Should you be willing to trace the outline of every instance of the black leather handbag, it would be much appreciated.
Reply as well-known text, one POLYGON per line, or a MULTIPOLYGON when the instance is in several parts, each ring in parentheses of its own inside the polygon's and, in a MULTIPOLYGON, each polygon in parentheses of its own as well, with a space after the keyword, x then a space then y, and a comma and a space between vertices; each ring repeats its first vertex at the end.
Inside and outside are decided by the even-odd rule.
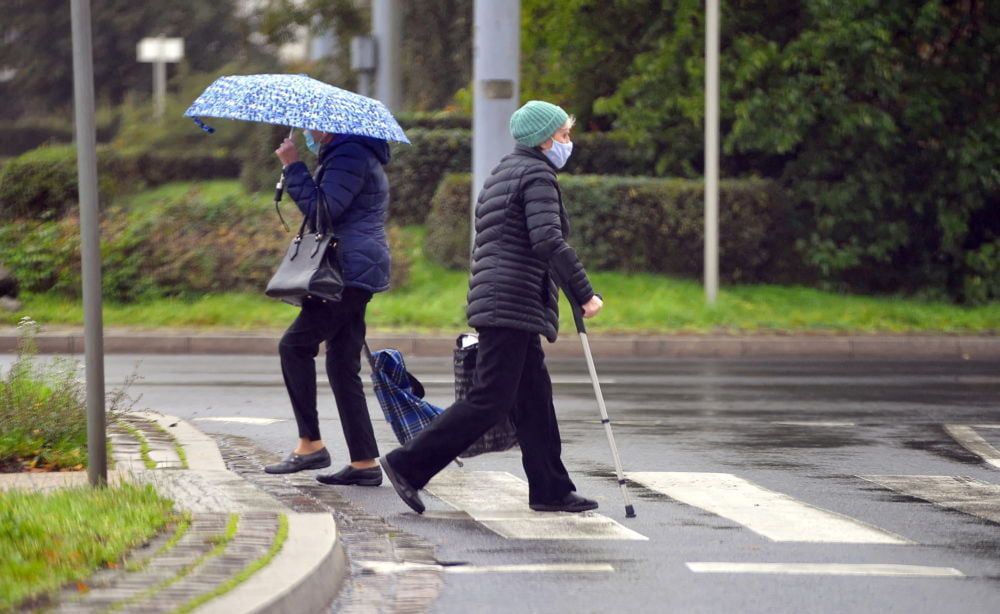
POLYGON ((265 291, 266 295, 300 307, 305 299, 315 299, 327 302, 341 301, 344 286, 336 239, 328 217, 329 213, 322 190, 317 189, 318 197, 313 217, 305 216, 297 234, 291 243, 280 265, 268 283, 265 291))

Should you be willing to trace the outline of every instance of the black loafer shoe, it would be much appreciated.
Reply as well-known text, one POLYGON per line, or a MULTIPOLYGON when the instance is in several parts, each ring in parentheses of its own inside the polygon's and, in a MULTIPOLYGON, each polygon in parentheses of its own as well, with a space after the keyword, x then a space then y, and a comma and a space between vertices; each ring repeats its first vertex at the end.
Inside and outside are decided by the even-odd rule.
POLYGON ((382 468, 392 484, 396 492, 403 501, 412 509, 419 514, 424 513, 425 507, 420 498, 417 489, 413 488, 404 478, 396 473, 387 457, 382 457, 381 462, 382 468))
POLYGON ((293 452, 284 460, 278 463, 265 466, 264 471, 270 474, 287 474, 305 470, 325 468, 331 466, 331 457, 325 447, 317 452, 305 455, 298 455, 293 452))
POLYGON ((378 466, 371 468, 359 469, 348 465, 339 471, 334 473, 316 476, 316 480, 321 483, 329 485, 345 485, 378 486, 382 484, 382 470, 378 466))
POLYGON ((529 508, 535 511, 546 512, 582 512, 599 508, 596 501, 582 497, 573 492, 569 492, 565 497, 557 501, 549 503, 530 503, 529 508))

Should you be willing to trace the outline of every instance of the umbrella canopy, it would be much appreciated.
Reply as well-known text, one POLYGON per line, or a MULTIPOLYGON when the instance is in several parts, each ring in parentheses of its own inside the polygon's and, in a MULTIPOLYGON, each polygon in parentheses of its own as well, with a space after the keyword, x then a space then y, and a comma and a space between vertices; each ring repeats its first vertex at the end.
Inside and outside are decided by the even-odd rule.
POLYGON ((218 78, 193 102, 184 115, 192 118, 206 130, 211 131, 199 118, 212 117, 259 122, 332 133, 357 135, 405 143, 410 143, 402 129, 385 105, 379 101, 327 84, 304 75, 264 74, 241 76, 226 76, 218 78))
POLYGON ((372 369, 371 377, 375 392, 386 419, 400 443, 404 444, 433 421, 444 410, 423 400, 424 390, 419 381, 407 371, 401 353, 394 349, 386 349, 370 353, 372 369))

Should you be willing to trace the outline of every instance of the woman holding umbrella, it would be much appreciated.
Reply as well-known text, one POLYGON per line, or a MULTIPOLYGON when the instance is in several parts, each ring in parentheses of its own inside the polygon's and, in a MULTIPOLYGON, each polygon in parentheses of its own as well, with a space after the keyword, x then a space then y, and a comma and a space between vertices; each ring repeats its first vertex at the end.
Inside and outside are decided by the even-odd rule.
POLYGON ((382 481, 382 472, 375 460, 379 455, 360 377, 360 357, 366 331, 365 316, 366 306, 374 294, 389 289, 390 256, 384 224, 389 200, 389 188, 383 165, 389 161, 390 151, 385 140, 367 137, 305 130, 306 146, 319 157, 319 167, 314 178, 300 159, 294 142, 287 138, 275 152, 283 164, 286 189, 305 216, 311 216, 317 206, 326 206, 337 238, 345 286, 341 302, 333 303, 306 298, 298 315, 279 343, 282 371, 298 427, 299 444, 284 461, 264 467, 267 473, 282 474, 331 466, 331 458, 321 438, 317 411, 315 359, 321 342, 326 342, 326 370, 336 402, 350 456, 350 463, 338 472, 319 476, 317 480, 324 484, 378 486, 382 481))
POLYGON ((502 159, 484 185, 476 207, 476 239, 473 253, 467 311, 469 324, 479 331, 479 351, 472 388, 465 399, 457 402, 402 447, 394 450, 382 458, 382 467, 403 501, 420 514, 425 509, 418 492, 429 480, 502 418, 512 413, 529 487, 529 505, 533 510, 579 512, 597 508, 597 502, 577 495, 561 459, 561 442, 539 334, 554 342, 558 332, 558 291, 555 277, 582 307, 584 317, 594 317, 603 307, 573 249, 566 241, 569 228, 556 177, 572 151, 570 136, 573 121, 560 106, 533 100, 514 112, 509 127, 517 144, 514 151, 502 159))

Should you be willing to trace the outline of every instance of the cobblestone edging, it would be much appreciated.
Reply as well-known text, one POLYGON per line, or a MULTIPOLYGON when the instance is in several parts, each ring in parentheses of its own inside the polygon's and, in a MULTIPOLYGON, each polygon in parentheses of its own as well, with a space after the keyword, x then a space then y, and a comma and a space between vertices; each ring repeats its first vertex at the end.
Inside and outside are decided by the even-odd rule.
MULTIPOLYGON (((128 482, 153 485, 160 494, 172 500, 182 513, 174 524, 126 554, 121 566, 99 570, 83 581, 43 599, 47 611, 91 614, 127 612, 218 614, 297 614, 323 611, 337 595, 347 568, 333 517, 327 509, 320 513, 293 513, 290 508, 227 469, 215 441, 180 419, 149 412, 136 412, 122 415, 110 425, 115 467, 108 475, 109 483, 128 482)), ((14 474, 0 477, 0 489, 18 488, 43 491, 87 484, 85 472, 46 474, 14 474)))
POLYGON ((317 483, 311 475, 293 474, 285 476, 264 474, 262 466, 280 459, 276 456, 263 451, 248 439, 232 436, 217 436, 217 442, 229 469, 296 512, 328 512, 334 514, 340 539, 344 545, 350 566, 350 574, 330 612, 354 614, 414 614, 426 612, 440 592, 443 584, 441 573, 437 568, 413 570, 390 574, 372 574, 361 567, 357 561, 437 564, 433 545, 390 524, 383 519, 368 513, 337 493, 337 489, 317 483))

